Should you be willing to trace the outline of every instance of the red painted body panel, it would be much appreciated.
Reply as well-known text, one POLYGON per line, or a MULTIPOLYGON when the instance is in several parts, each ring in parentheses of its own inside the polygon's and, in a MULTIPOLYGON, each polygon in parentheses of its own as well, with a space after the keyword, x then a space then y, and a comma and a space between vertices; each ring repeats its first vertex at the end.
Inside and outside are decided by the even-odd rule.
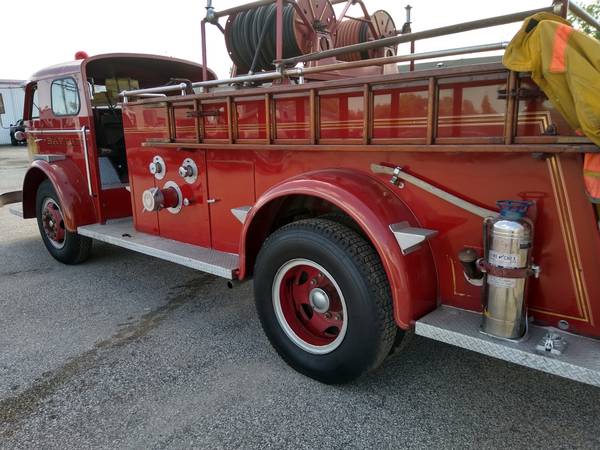
MULTIPOLYGON (((440 303, 472 310, 481 311, 481 289, 466 283, 456 254, 464 247, 482 248, 482 220, 410 185, 400 188, 390 185, 388 176, 373 175, 369 167, 374 163, 397 166, 449 192, 492 210, 500 199, 529 199, 535 201, 536 231, 533 256, 542 269, 541 277, 530 281, 529 310, 538 322, 555 325, 559 319, 569 320, 572 331, 600 337, 600 239, 595 212, 585 196, 581 172, 581 153, 542 154, 553 133, 573 144, 575 134, 526 76, 517 77, 522 98, 517 99, 513 130, 507 130, 508 71, 499 67, 466 73, 459 70, 442 75, 392 75, 342 84, 332 82, 271 88, 148 100, 127 104, 123 111, 131 194, 122 189, 102 191, 99 180, 94 126, 87 99, 78 117, 58 119, 49 114, 49 98, 40 95, 41 116, 29 123, 33 130, 90 127, 89 141, 93 197, 88 196, 81 142, 75 135, 35 142, 31 134, 32 153, 64 153, 69 159, 49 164, 36 162, 26 178, 25 214, 32 215, 31 193, 43 177, 51 177, 60 187, 60 197, 68 207, 68 226, 74 229, 81 224, 132 215, 138 230, 172 239, 240 255, 240 278, 251 274, 255 254, 277 221, 277 212, 293 197, 316 198, 316 209, 332 204, 352 218, 369 238, 380 255, 392 288, 397 323, 404 328, 440 303), (176 183, 190 203, 178 214, 142 211, 142 192, 151 187, 163 188, 168 180, 176 183), (416 252, 403 256, 388 225, 405 220, 416 226, 437 230, 439 234, 416 252), (185 158, 193 158, 200 172, 196 182, 187 185, 177 170, 185 158), (157 181, 147 168, 155 155, 164 158, 167 168, 166 178, 157 181), (539 147, 529 153, 510 152, 512 140, 534 143, 539 147), (233 215, 230 209, 253 206, 244 226, 233 215), (454 151, 439 152, 435 144, 455 144, 454 151), (430 124, 432 104, 438 119, 430 124), (335 152, 319 144, 337 144, 335 152)), ((41 76, 36 82, 41 86, 51 81, 41 76)), ((81 85, 85 75, 74 73, 81 85)))
POLYGON ((178 214, 174 214, 165 209, 158 212, 159 235, 169 239, 181 240, 182 235, 186 237, 185 242, 204 247, 211 247, 210 224, 208 212, 205 152, 204 151, 194 152, 194 160, 198 168, 199 174, 198 179, 192 184, 185 183, 178 173, 178 169, 182 164, 184 159, 192 155, 187 152, 176 152, 157 149, 156 154, 163 157, 168 169, 164 179, 155 181, 156 187, 163 188, 167 182, 174 182, 180 187, 184 199, 187 198, 191 202, 189 206, 184 206, 178 214))
POLYGON ((419 226, 417 220, 408 208, 384 184, 361 172, 350 170, 331 170, 307 173, 277 185, 262 194, 245 222, 240 245, 240 278, 245 277, 248 271, 246 253, 249 246, 247 240, 257 239, 250 231, 258 221, 267 219, 260 216, 263 207, 284 197, 294 195, 314 196, 325 200, 338 207, 352 218, 360 227, 375 247, 380 256, 391 285, 395 308, 395 317, 398 324, 407 329, 412 320, 436 308, 437 293, 436 271, 429 247, 425 246, 410 255, 404 256, 389 228, 390 224, 407 221, 413 226, 419 226))
MULTIPOLYGON (((64 155, 66 160, 46 164, 42 172, 38 166, 39 160, 33 163, 30 174, 25 178, 23 190, 28 197, 24 209, 29 218, 33 216, 35 200, 31 200, 35 195, 41 174, 55 174, 52 181, 62 185, 69 184, 78 191, 78 195, 92 202, 94 219, 90 221, 90 212, 83 207, 86 202, 65 199, 62 210, 69 223, 67 227, 73 232, 79 225, 132 216, 131 194, 123 187, 103 188, 101 184, 99 162, 99 151, 97 147, 96 130, 88 83, 87 67, 105 64, 110 73, 115 67, 139 73, 145 67, 151 66, 155 71, 142 74, 150 84, 169 80, 173 68, 197 77, 201 77, 202 66, 178 59, 159 56, 128 54, 107 54, 50 67, 34 74, 27 86, 24 113, 28 136, 28 149, 32 159, 39 155, 64 155), (67 77, 75 79, 79 94, 79 109, 77 114, 69 116, 55 116, 52 110, 51 87, 53 81, 67 77), (88 131, 86 136, 92 196, 88 191, 83 141, 80 133, 49 134, 44 131, 57 130, 79 130, 85 126, 88 131), (37 86, 37 104, 40 112, 39 117, 33 117, 28 107, 32 103, 33 86, 37 86), (80 211, 68 211, 69 205, 84 208, 80 211)), ((155 114, 156 108, 144 109, 142 122, 151 127, 144 130, 143 142, 152 135, 165 139, 160 126, 167 127, 166 108, 162 108, 165 113, 162 117, 155 114)), ((215 78, 213 71, 207 71, 207 78, 215 78)), ((184 140, 187 136, 183 134, 176 138, 184 140)), ((140 165, 136 163, 133 167, 134 173, 140 165)), ((190 141, 195 140, 195 132, 190 136, 190 141)), ((137 118, 129 116, 129 120, 135 122, 137 118)), ((56 190, 67 189, 55 185, 56 190)), ((134 144, 136 139, 126 137, 134 144)))
POLYGON ((78 226, 98 222, 93 202, 87 191, 86 182, 76 164, 71 159, 50 163, 43 161, 34 161, 27 173, 24 180, 23 201, 23 212, 25 218, 34 218, 36 214, 36 198, 37 188, 42 181, 49 179, 52 183, 60 200, 66 229, 74 233, 78 226))
POLYGON ((244 205, 254 205, 256 200, 254 189, 255 184, 253 163, 249 161, 229 160, 220 160, 220 152, 209 152, 207 168, 209 193, 211 198, 216 200, 210 207, 212 246, 226 252, 238 253, 240 236, 242 229, 242 224, 231 214, 231 209, 244 205), (235 197, 231 195, 234 188, 236 192, 235 197))
MULTIPOLYGON (((507 71, 500 70, 482 75, 448 77, 439 81, 438 103, 440 116, 433 133, 434 139, 478 145, 477 152, 412 152, 401 147, 406 144, 425 144, 428 132, 429 84, 427 79, 404 82, 389 82, 371 85, 372 106, 369 132, 373 143, 398 144, 397 149, 375 150, 364 144, 365 120, 364 84, 356 82, 359 87, 339 89, 317 89, 316 140, 314 151, 279 147, 278 144, 310 143, 311 105, 308 89, 297 86, 272 96, 271 142, 256 149, 264 124, 263 97, 233 98, 231 115, 226 101, 214 94, 201 100, 203 112, 218 108, 218 114, 202 118, 206 133, 199 143, 228 143, 228 116, 234 117, 231 136, 236 145, 206 149, 208 195, 218 200, 210 206, 211 247, 221 251, 240 253, 240 278, 251 273, 254 257, 288 196, 310 196, 322 199, 340 208, 357 222, 379 252, 392 286, 396 321, 404 328, 440 303, 476 311, 481 311, 481 289, 466 282, 456 254, 464 247, 482 248, 482 220, 410 185, 400 189, 390 185, 388 176, 374 176, 369 169, 372 163, 400 166, 422 179, 481 206, 494 209, 497 200, 527 198, 536 202, 536 234, 533 259, 543 268, 540 279, 530 281, 529 310, 538 322, 555 325, 559 319, 568 320, 573 331, 600 337, 600 283, 599 271, 600 239, 592 205, 585 198, 581 173, 581 156, 576 153, 541 157, 526 153, 511 153, 509 144, 504 152, 486 153, 487 144, 504 142, 505 135, 507 71), (405 220, 416 226, 437 230, 440 234, 416 253, 403 257, 388 225, 405 220), (231 208, 253 206, 243 230, 230 212, 231 208), (337 151, 320 150, 318 143, 339 144, 337 151)), ((574 135, 549 103, 536 93, 518 102, 515 138, 543 137, 552 123, 563 137, 574 135)), ((176 148, 153 143, 152 153, 177 155, 184 150, 195 158, 203 151, 175 138, 176 148)), ((181 220, 173 238, 189 243, 189 231, 181 220)), ((140 117, 152 101, 129 105, 125 110, 140 117)), ((150 149, 141 147, 142 137, 134 148, 127 146, 132 158, 150 149)), ((131 135, 143 135, 150 127, 140 122, 131 135)), ((521 78, 523 88, 532 86, 528 78, 521 78)), ((148 177, 145 160, 139 176, 148 177)))

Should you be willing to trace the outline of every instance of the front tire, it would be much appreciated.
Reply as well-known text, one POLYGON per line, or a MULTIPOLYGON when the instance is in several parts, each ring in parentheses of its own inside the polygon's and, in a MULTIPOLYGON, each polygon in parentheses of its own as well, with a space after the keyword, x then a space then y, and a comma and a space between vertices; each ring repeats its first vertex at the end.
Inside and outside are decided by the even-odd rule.
POLYGON ((292 223, 280 229, 268 238, 259 253, 254 270, 255 300, 262 326, 272 345, 288 364, 305 375, 326 383, 341 383, 348 382, 379 366, 388 354, 395 340, 397 329, 393 319, 391 295, 387 278, 378 255, 371 245, 356 232, 341 224, 322 219, 310 219, 292 223))
POLYGON ((43 241, 50 254, 57 260, 65 264, 73 265, 78 264, 86 260, 90 255, 92 244, 92 240, 87 237, 81 236, 76 233, 68 231, 65 226, 60 201, 53 186, 49 180, 45 180, 38 187, 36 199, 36 213, 38 226, 43 241))

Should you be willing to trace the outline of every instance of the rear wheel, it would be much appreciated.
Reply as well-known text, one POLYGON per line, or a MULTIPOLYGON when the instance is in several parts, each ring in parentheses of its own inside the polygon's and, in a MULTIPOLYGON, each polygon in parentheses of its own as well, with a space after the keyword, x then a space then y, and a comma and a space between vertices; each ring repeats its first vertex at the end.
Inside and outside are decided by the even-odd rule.
POLYGON ((63 213, 61 207, 60 202, 54 188, 49 180, 46 180, 38 187, 36 199, 36 213, 38 225, 43 242, 51 255, 60 262, 67 264, 77 264, 82 262, 88 258, 91 250, 92 240, 88 238, 67 230, 65 226, 63 213))
POLYGON ((350 381, 377 367, 388 354, 396 336, 397 328, 393 320, 391 296, 387 278, 378 255, 369 243, 354 231, 341 224, 321 219, 311 219, 292 223, 275 232, 265 243, 258 256, 255 268, 255 299, 262 326, 272 345, 287 363, 302 373, 325 383, 341 383, 350 381))

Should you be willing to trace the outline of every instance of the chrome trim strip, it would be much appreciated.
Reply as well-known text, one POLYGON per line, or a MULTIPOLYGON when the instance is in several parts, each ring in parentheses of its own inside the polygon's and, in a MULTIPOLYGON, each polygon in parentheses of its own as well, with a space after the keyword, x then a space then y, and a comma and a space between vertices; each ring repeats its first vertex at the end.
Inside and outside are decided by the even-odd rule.
POLYGON ((27 133, 44 134, 73 134, 77 133, 77 134, 81 133, 84 129, 88 131, 85 126, 79 129, 49 129, 51 130, 39 129, 34 130, 28 129, 26 131, 27 133))
POLYGON ((65 160, 66 159, 66 155, 56 154, 38 154, 33 156, 32 160, 34 161, 41 160, 39 161, 44 161, 50 163, 57 161, 65 160))
POLYGON ((83 146, 83 150, 85 163, 87 182, 89 197, 93 196, 90 168, 88 150, 86 128, 84 125, 79 132, 81 136, 83 146))
POLYGON ((393 176, 392 183, 394 179, 401 179, 457 207, 483 218, 499 216, 497 212, 484 208, 478 206, 434 186, 420 179, 405 172, 399 167, 393 168, 376 164, 371 164, 371 171, 377 174, 384 174, 393 176))

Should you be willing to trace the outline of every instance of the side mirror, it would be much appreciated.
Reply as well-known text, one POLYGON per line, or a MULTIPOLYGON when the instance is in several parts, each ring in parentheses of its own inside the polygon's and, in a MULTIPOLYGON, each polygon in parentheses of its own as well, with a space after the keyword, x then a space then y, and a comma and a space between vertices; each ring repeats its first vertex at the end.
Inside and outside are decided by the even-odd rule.
POLYGON ((5 109, 2 95, 0 92, 0 115, 5 114, 5 109))

